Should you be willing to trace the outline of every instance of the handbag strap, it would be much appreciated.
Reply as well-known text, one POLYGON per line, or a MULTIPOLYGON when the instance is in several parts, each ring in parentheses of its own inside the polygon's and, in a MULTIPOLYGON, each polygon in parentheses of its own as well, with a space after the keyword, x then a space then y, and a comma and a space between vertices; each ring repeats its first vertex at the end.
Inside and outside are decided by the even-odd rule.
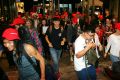
POLYGON ((22 51, 24 55, 30 63, 36 72, 37 72, 37 68, 36 70, 37 65, 37 63, 36 65, 34 61, 33 63, 33 61, 29 55, 27 53, 24 47, 24 44, 21 45, 22 51))
MULTIPOLYGON (((87 65, 88 65, 87 62, 87 56, 85 54, 85 63, 87 76, 88 80, 91 80, 90 76, 87 65)), ((90 52, 89 49, 88 52, 90 52)))

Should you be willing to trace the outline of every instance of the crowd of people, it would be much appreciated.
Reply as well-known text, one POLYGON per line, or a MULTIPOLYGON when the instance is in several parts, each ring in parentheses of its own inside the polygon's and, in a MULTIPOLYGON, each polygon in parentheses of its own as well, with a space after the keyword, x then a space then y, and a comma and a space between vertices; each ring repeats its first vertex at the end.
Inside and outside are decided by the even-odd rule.
POLYGON ((52 67, 53 67, 56 78, 56 80, 61 80, 61 73, 59 69, 59 61, 62 53, 65 51, 69 52, 70 56, 70 61, 74 63, 74 67, 79 80, 96 80, 96 70, 98 66, 99 62, 99 58, 103 57, 106 58, 108 52, 110 54, 110 58, 113 63, 116 62, 120 61, 120 47, 119 49, 120 43, 120 23, 117 23, 117 19, 116 22, 111 16, 108 10, 106 10, 106 16, 99 14, 98 15, 92 14, 87 15, 79 12, 75 12, 70 15, 69 12, 65 11, 60 14, 57 10, 52 16, 48 14, 42 16, 42 14, 39 14, 35 12, 27 12, 26 14, 22 15, 18 15, 10 24, 6 23, 6 21, 1 18, 0 29, 0 35, 1 39, 0 50, 3 51, 6 47, 9 53, 10 50, 10 53, 8 54, 12 54, 14 63, 15 63, 19 72, 19 76, 20 80, 45 80, 47 76, 45 74, 45 66, 46 62, 45 60, 49 57, 47 56, 51 57, 52 63, 52 67), (94 64, 92 63, 88 60, 88 55, 86 54, 89 54, 90 50, 95 50, 97 59, 94 64), (36 67, 35 67, 39 62, 40 74, 36 71, 36 67), (101 53, 102 51, 104 52, 105 50, 105 54, 101 53))

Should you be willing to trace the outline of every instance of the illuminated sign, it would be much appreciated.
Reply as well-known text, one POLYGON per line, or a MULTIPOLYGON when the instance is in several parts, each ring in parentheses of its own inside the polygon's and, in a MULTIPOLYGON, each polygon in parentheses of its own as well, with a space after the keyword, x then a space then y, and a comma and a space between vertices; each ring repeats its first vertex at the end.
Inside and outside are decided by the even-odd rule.
POLYGON ((24 3, 22 2, 16 2, 17 10, 19 12, 24 13, 24 3))

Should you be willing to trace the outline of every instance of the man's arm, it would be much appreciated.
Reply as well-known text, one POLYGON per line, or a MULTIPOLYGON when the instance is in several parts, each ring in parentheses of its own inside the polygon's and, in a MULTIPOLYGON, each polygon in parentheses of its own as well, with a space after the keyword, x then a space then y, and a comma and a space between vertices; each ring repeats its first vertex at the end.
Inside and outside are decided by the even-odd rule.
POLYGON ((46 42, 48 43, 49 47, 53 47, 52 43, 50 42, 47 35, 45 37, 46 42))
POLYGON ((105 51, 104 58, 106 58, 108 53, 109 53, 111 45, 111 36, 110 38, 109 36, 108 41, 105 51))
MULTIPOLYGON (((76 55, 77 58, 79 58, 83 56, 87 53, 87 51, 93 47, 95 47, 95 43, 91 42, 89 42, 83 50, 78 52, 76 55)), ((78 43, 78 45, 79 45, 79 44, 78 43)))

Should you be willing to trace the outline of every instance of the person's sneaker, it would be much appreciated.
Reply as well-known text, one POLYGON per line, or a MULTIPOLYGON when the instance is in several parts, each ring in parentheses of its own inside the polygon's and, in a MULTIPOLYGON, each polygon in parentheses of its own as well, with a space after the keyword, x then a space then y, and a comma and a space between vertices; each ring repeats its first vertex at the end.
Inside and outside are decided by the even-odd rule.
POLYGON ((59 72, 56 73, 57 80, 61 80, 61 73, 59 72))

